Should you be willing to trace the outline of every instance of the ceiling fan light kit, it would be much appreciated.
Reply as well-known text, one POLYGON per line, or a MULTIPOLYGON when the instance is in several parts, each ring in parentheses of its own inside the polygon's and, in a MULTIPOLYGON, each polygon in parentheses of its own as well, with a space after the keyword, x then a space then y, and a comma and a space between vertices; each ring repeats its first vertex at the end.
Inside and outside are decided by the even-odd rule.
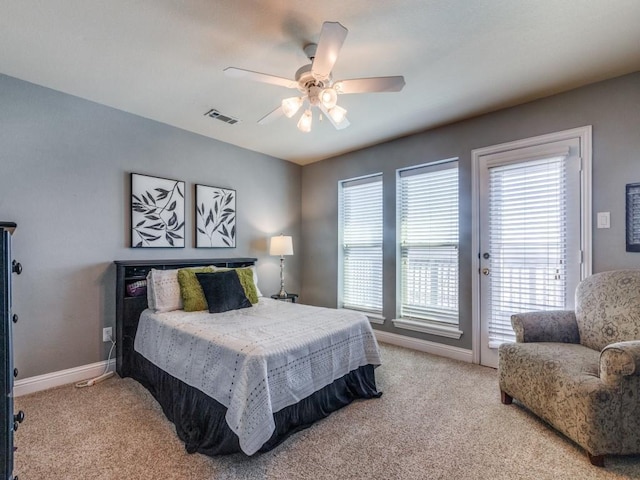
POLYGON ((289 118, 293 117, 306 102, 308 106, 298 121, 297 126, 300 131, 307 133, 311 131, 312 117, 312 107, 316 107, 327 116, 334 127, 339 130, 351 125, 346 117, 347 110, 337 105, 338 95, 344 94, 384 92, 399 92, 405 85, 403 76, 362 78, 333 82, 332 70, 347 34, 348 30, 338 22, 324 22, 318 43, 306 45, 303 50, 312 63, 303 66, 297 70, 294 81, 285 78, 228 66, 224 71, 226 75, 291 88, 297 88, 303 96, 285 98, 277 108, 259 120, 259 124, 269 123, 282 114, 289 118))

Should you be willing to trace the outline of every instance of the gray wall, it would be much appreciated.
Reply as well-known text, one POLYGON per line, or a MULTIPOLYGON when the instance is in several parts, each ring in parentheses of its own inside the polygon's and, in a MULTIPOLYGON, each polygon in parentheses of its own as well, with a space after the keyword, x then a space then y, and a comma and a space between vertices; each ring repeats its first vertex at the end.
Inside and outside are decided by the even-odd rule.
MULTIPOLYGON (((14 310, 21 318, 14 330, 16 366, 20 369, 19 379, 106 360, 109 346, 101 341, 101 328, 114 325, 115 303, 115 268, 112 260, 140 259, 201 258, 255 256, 259 258, 259 285, 265 295, 279 290, 279 259, 268 256, 267 237, 284 232, 294 237, 294 248, 299 245, 301 166, 252 152, 6 76, 0 75, 0 220, 17 222, 12 255, 23 264, 24 274, 14 277, 14 310), (129 172, 134 172, 186 181, 186 247, 182 249, 130 249, 129 172), (195 183, 235 189, 237 193, 237 247, 233 249, 194 249, 193 187, 195 183)), ((287 257, 286 280, 289 291, 299 291, 301 257, 287 257)))
POLYGON ((640 268, 640 254, 625 253, 625 183, 640 182, 640 73, 635 73, 522 105, 428 131, 306 166, 302 170, 302 234, 305 259, 302 281, 305 302, 334 308, 337 304, 338 227, 337 208, 339 180, 383 171, 385 237, 384 254, 384 315, 387 319, 385 325, 373 327, 400 334, 471 349, 472 274, 471 227, 471 151, 477 148, 587 125, 593 125, 593 226, 597 211, 611 211, 611 229, 593 231, 593 272, 628 267, 640 268), (394 328, 390 320, 395 317, 396 302, 395 223, 395 169, 452 157, 459 157, 460 178, 460 326, 464 333, 459 341, 394 328))

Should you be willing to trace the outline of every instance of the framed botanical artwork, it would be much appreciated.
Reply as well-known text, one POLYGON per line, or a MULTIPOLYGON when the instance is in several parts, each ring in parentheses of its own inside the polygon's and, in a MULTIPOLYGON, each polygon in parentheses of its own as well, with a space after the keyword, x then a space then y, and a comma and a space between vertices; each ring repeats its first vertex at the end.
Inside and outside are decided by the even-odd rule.
POLYGON ((131 173, 131 247, 136 248, 150 248, 157 247, 181 248, 185 246, 185 229, 184 182, 180 181, 139 174, 131 173))
POLYGON ((236 246, 236 191, 234 190, 196 184, 196 248, 212 248, 221 247, 232 248, 236 246))
POLYGON ((640 183, 626 184, 626 252, 640 252, 640 183))

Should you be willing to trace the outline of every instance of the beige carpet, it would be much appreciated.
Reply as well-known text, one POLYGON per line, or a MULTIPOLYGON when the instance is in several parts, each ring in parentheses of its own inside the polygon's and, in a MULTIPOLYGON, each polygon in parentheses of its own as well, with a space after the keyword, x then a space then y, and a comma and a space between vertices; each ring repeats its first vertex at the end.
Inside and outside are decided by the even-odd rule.
POLYGON ((250 457, 240 454, 214 458, 187 454, 154 399, 136 381, 114 377, 93 387, 81 389, 68 386, 17 398, 16 406, 26 412, 27 418, 16 434, 16 472, 21 480, 82 479, 394 479, 605 479, 640 478, 640 456, 606 458, 606 469, 592 468, 583 451, 516 405, 505 406, 500 403, 495 370, 382 344, 383 365, 376 370, 378 384, 385 394, 379 399, 358 401, 290 438, 271 452, 250 457))

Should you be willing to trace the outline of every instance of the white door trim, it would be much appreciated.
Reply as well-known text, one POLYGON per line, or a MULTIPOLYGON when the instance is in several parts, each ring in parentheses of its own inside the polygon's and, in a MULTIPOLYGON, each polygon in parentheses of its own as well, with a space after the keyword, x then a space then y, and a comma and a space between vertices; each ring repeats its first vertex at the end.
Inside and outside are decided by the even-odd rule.
POLYGON ((472 151, 472 263, 472 362, 480 364, 480 342, 481 336, 480 309, 479 252, 480 242, 479 229, 480 207, 479 194, 480 190, 479 161, 482 156, 559 141, 575 138, 579 138, 580 146, 580 155, 582 159, 581 184, 581 204, 587 207, 582 216, 581 225, 581 248, 584 255, 582 269, 582 279, 592 274, 592 178, 592 129, 590 125, 567 130, 476 149, 472 151))

